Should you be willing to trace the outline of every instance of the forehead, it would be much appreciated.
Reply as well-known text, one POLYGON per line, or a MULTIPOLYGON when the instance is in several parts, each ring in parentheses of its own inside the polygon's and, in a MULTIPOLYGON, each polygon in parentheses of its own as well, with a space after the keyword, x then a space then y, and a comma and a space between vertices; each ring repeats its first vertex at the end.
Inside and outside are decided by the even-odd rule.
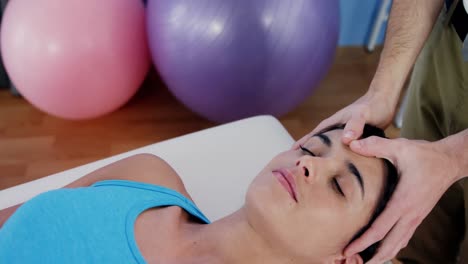
POLYGON ((343 133, 343 129, 336 129, 322 134, 327 135, 332 143, 331 147, 326 146, 319 137, 312 137, 309 141, 315 145, 319 145, 324 151, 324 155, 339 160, 348 161, 354 164, 359 171, 364 181, 366 197, 372 201, 377 200, 381 193, 385 178, 385 171, 384 162, 380 159, 372 157, 365 157, 351 151, 349 147, 341 142, 341 138, 343 133))

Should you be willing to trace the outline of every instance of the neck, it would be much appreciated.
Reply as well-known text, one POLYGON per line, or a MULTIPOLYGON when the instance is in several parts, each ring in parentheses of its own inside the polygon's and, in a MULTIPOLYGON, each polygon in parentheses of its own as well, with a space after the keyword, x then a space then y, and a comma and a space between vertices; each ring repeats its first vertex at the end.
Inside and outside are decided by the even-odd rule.
POLYGON ((182 228, 182 231, 178 237, 178 247, 174 263, 205 263, 214 264, 221 263, 225 264, 250 263, 254 264, 259 263, 269 263, 273 264, 280 263, 288 263, 284 256, 279 255, 277 251, 272 250, 268 244, 255 230, 249 223, 243 207, 234 213, 209 225, 188 224, 182 228))

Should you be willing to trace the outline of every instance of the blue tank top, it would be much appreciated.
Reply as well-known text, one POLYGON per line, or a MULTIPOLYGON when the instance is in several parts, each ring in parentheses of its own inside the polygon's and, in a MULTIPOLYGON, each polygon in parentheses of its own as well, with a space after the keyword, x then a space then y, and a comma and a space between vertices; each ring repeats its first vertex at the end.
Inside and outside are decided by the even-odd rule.
POLYGON ((138 215, 147 209, 166 206, 179 206, 197 219, 202 223, 209 224, 208 220, 192 201, 175 191, 164 187, 142 183, 118 180, 96 182, 92 187, 69 189, 61 189, 47 192, 37 196, 24 204, 9 218, 0 231, 0 263, 100 263, 146 263, 137 246, 134 235, 134 225, 138 215))

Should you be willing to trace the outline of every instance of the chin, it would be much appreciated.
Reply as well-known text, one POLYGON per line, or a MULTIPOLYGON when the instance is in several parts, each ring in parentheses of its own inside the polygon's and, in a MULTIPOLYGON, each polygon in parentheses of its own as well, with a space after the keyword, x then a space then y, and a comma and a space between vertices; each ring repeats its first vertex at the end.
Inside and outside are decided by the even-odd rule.
POLYGON ((249 224, 262 239, 267 242, 273 251, 278 253, 290 260, 293 259, 299 263, 317 263, 303 260, 311 260, 310 256, 305 256, 304 252, 308 252, 310 249, 309 245, 305 250, 303 246, 298 247, 298 244, 304 244, 304 237, 302 233, 298 236, 289 232, 292 231, 288 228, 294 225, 293 212, 285 212, 285 210, 278 210, 278 207, 274 208, 262 203, 253 195, 247 195, 246 197, 245 210, 249 224))
MULTIPOLYGON (((264 182, 256 182, 254 181, 249 188, 247 192, 244 205, 248 220, 250 224, 256 231, 258 233, 268 241, 274 242, 279 250, 285 250, 286 243, 284 242, 288 240, 288 231, 284 227, 291 224, 295 221, 290 217, 295 214, 287 198, 289 194, 285 195, 282 193, 280 188, 272 188, 271 183, 267 184, 264 182)), ((274 181, 273 184, 277 184, 274 181)))
POLYGON ((268 176, 266 172, 261 175, 257 176, 250 185, 247 191, 245 203, 247 207, 251 209, 257 215, 261 215, 265 218, 277 218, 285 214, 286 208, 288 204, 287 196, 283 193, 275 179, 272 174, 268 176))

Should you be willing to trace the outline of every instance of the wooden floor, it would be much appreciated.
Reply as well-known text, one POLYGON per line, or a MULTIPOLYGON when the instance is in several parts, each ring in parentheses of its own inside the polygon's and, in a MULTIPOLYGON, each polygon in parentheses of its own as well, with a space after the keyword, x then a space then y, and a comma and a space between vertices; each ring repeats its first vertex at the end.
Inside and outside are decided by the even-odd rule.
MULTIPOLYGON (((107 116, 95 120, 75 122, 63 120, 49 116, 35 109, 23 99, 12 96, 7 90, 0 89, 0 190, 16 185, 129 150, 217 125, 195 115, 174 99, 155 74, 151 74, 137 95, 123 108, 107 116)), ((320 121, 352 102, 366 91, 375 70, 380 51, 368 55, 360 48, 340 48, 338 52, 333 67, 314 94, 292 112, 280 118, 281 122, 296 139, 313 129, 320 121)), ((398 129, 391 128, 387 131, 392 138, 398 136, 398 129)))

